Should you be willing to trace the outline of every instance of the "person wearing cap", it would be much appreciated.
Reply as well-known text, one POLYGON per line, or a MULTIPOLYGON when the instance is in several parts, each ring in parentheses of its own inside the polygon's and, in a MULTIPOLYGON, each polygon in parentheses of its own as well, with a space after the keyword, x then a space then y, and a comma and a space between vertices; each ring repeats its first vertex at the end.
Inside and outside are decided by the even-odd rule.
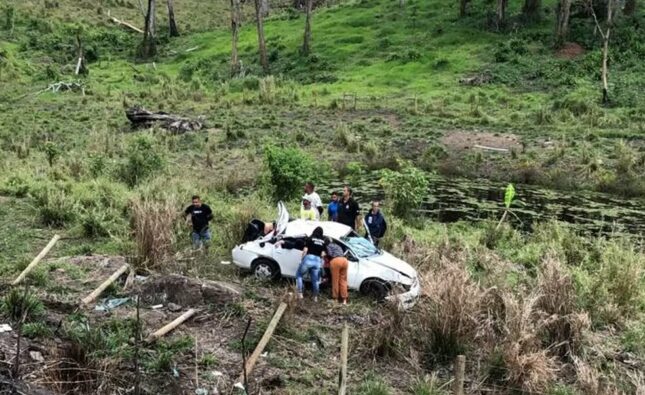
POLYGON ((311 220, 313 221, 318 219, 317 211, 312 207, 312 203, 309 197, 304 196, 306 197, 303 197, 301 209, 300 214, 300 218, 303 220, 311 220))

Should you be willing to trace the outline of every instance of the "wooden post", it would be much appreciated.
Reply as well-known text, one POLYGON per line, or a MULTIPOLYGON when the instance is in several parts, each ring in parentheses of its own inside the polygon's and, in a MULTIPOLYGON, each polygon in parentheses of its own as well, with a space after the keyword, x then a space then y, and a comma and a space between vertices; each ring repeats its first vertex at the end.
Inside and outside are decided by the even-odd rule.
POLYGON ((60 238, 60 236, 56 234, 50 241, 47 245, 32 261, 22 272, 12 283, 14 286, 21 282, 26 276, 42 259, 53 247, 60 238))
POLYGON ((97 288, 90 294, 82 300, 82 304, 86 305, 90 303, 94 300, 111 284, 115 281, 130 268, 128 264, 124 264, 97 288))
POLYGON ((148 336, 145 341, 146 343, 150 343, 165 335, 187 320, 191 317, 196 313, 196 309, 190 309, 180 316, 168 324, 148 336))
POLYGON ((464 395, 463 387, 464 387, 465 362, 465 355, 458 355, 456 359, 454 368, 453 391, 453 395, 464 395))
MULTIPOLYGON (((260 341, 246 363, 246 374, 248 377, 251 373, 259 357, 268 343, 274 332, 281 318, 287 307, 287 303, 282 302, 279 306, 260 341)), ((242 383, 244 379, 244 371, 240 376, 237 381, 238 383, 242 383)))
POLYGON ((341 345, 341 365, 339 381, 338 395, 346 395, 347 387, 347 364, 348 360, 349 338, 349 329, 346 323, 343 328, 342 334, 341 345))

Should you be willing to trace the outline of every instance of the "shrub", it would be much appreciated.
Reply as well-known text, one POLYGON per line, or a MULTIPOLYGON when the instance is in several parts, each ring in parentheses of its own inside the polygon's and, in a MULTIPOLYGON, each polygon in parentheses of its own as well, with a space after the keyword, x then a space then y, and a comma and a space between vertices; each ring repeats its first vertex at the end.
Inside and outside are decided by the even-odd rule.
POLYGON ((12 320, 17 322, 22 320, 24 316, 25 321, 33 321, 43 316, 45 312, 45 308, 41 301, 36 296, 31 293, 26 293, 20 288, 14 288, 4 297, 0 303, 0 312, 12 320))
POLYGON ((36 193, 35 199, 35 204, 41 221, 44 225, 56 227, 62 227, 74 220, 78 211, 78 206, 75 200, 63 191, 55 188, 48 187, 36 193))
POLYGON ((31 323, 26 323, 22 328, 22 332, 23 336, 31 339, 51 337, 53 333, 51 329, 47 325, 42 322, 33 322, 31 323))
POLYGON ((419 207, 426 195, 428 183, 428 178, 424 172, 413 166, 409 163, 402 163, 400 171, 393 171, 388 169, 382 170, 380 182, 385 191, 386 197, 391 203, 393 209, 393 213, 398 216, 405 217, 409 216, 413 210, 419 207))
POLYGON ((46 142, 43 148, 43 150, 46 156, 49 165, 51 168, 54 164, 56 159, 60 156, 61 152, 61 151, 60 147, 59 147, 52 142, 46 142))
POLYGON ((274 146, 267 146, 265 149, 265 164, 269 173, 273 196, 277 200, 291 200, 300 195, 302 187, 306 181, 320 179, 320 164, 316 162, 304 152, 296 148, 282 148, 274 146))
POLYGON ((261 103, 268 104, 274 104, 276 97, 276 87, 275 78, 272 76, 268 76, 259 80, 259 99, 261 103))
POLYGON ((156 143, 154 137, 147 135, 140 135, 135 138, 128 144, 126 152, 126 161, 121 166, 119 176, 127 184, 132 187, 136 185, 142 180, 149 177, 159 171, 163 170, 165 163, 164 157, 156 143))
POLYGON ((153 201, 140 199, 132 202, 130 208, 132 217, 131 218, 137 253, 143 264, 149 268, 158 268, 163 265, 172 254, 175 240, 174 226, 178 217, 175 207, 176 205, 167 201, 153 201))

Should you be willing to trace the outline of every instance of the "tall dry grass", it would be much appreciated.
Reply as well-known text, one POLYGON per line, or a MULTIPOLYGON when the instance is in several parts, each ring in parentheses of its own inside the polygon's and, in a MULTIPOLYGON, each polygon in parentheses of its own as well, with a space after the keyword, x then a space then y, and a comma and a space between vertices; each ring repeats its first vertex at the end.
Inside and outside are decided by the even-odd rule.
POLYGON ((130 206, 132 231, 136 244, 136 251, 141 265, 149 269, 158 269, 163 267, 169 260, 173 253, 176 240, 175 231, 180 216, 177 211, 178 206, 169 200, 159 201, 155 201, 144 199, 132 200, 130 206))

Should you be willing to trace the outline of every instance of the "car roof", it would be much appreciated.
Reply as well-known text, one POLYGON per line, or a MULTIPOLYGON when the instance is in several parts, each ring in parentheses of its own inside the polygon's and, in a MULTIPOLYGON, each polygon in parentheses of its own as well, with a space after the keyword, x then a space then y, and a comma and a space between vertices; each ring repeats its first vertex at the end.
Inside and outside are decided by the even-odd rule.
POLYGON ((313 221, 297 219, 288 223, 283 236, 290 237, 304 236, 302 235, 310 236, 315 228, 319 226, 322 227, 323 231, 325 237, 331 237, 335 239, 340 239, 348 234, 353 230, 348 226, 337 222, 325 221, 313 221))

